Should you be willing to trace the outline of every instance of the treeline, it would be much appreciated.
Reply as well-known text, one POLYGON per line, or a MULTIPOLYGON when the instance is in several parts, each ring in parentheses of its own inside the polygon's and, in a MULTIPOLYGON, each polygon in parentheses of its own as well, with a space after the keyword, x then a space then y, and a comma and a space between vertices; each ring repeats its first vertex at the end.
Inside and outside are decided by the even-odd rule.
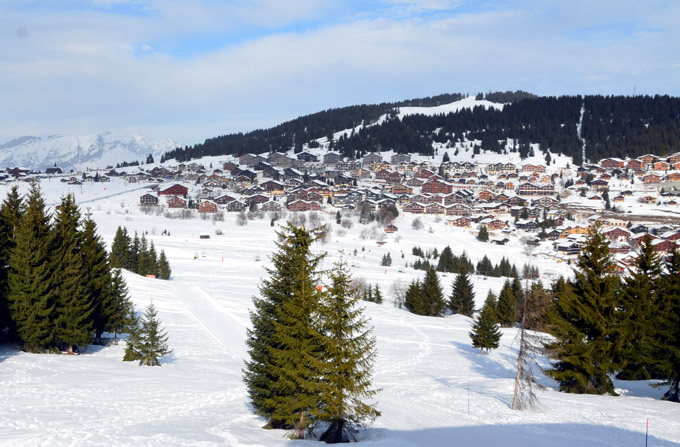
POLYGON ((518 152, 523 159, 532 154, 531 144, 540 144, 540 151, 571 156, 577 165, 582 164, 582 142, 577 135, 577 127, 584 107, 582 135, 586 143, 586 158, 595 162, 608 157, 633 157, 646 153, 661 155, 673 153, 680 145, 680 98, 665 96, 579 96, 539 97, 523 92, 488 93, 485 99, 505 103, 502 110, 480 107, 435 116, 413 115, 397 118, 394 108, 407 105, 430 106, 452 102, 462 98, 459 93, 393 103, 353 106, 328 110, 301 117, 270 129, 227 135, 209 139, 192 147, 178 148, 167 153, 161 161, 169 159, 184 161, 210 155, 240 155, 246 153, 261 153, 269 150, 286 151, 293 147, 299 153, 305 144, 322 137, 329 137, 335 132, 375 122, 380 116, 387 114, 389 118, 380 125, 366 127, 333 143, 333 148, 349 158, 358 158, 369 152, 392 150, 401 153, 416 153, 432 155, 432 142, 449 143, 477 140, 476 154, 482 149, 499 153, 518 152))
POLYGON ((8 329, 10 336, 19 340, 24 350, 31 352, 66 350, 71 353, 75 350, 91 343, 105 332, 117 333, 126 330, 133 307, 127 295, 126 285, 119 271, 110 264, 105 245, 97 233, 96 225, 88 214, 83 220, 72 193, 63 197, 53 218, 47 211, 39 187, 33 183, 27 197, 21 199, 15 186, 9 192, 0 209, 0 319, 0 327, 8 329))
MULTIPOLYGON (((464 251, 461 255, 454 255, 449 245, 445 247, 440 254, 436 248, 432 251, 424 252, 421 247, 415 246, 411 253, 423 259, 418 259, 413 262, 412 267, 417 270, 426 270, 432 266, 437 272, 458 273, 464 268, 467 272, 474 273, 481 276, 496 277, 518 277, 519 273, 515 264, 511 264, 507 257, 502 257, 500 263, 494 264, 485 255, 475 266, 464 251), (437 260, 436 267, 429 259, 437 260)), ((525 264, 522 268, 522 276, 525 278, 534 279, 538 278, 538 269, 534 266, 530 266, 525 264)))
POLYGON ((112 245, 110 259, 111 265, 115 268, 123 268, 143 276, 152 275, 160 279, 168 280, 171 275, 171 269, 164 250, 157 254, 153 241, 147 241, 145 234, 139 235, 135 232, 134 237, 130 237, 126 228, 118 226, 112 245))

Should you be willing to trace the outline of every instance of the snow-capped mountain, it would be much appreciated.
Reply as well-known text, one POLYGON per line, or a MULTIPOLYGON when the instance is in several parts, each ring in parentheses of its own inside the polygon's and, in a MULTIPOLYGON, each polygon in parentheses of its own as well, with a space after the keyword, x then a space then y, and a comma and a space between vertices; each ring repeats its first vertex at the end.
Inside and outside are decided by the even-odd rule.
POLYGON ((35 170, 42 170, 55 165, 63 170, 80 170, 88 168, 102 168, 126 161, 131 162, 137 160, 143 163, 150 153, 155 161, 159 160, 162 154, 169 150, 173 149, 181 144, 168 139, 163 139, 151 141, 139 135, 118 135, 110 132, 106 132, 98 135, 88 136, 76 136, 54 135, 44 138, 25 136, 0 145, 0 168, 17 167, 35 170))

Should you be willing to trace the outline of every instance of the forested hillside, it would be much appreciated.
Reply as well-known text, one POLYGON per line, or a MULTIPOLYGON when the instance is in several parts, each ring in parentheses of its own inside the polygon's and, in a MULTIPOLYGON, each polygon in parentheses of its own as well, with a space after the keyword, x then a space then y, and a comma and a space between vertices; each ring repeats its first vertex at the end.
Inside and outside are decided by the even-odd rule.
POLYGON ((397 108, 408 106, 430 107, 454 102, 466 96, 461 94, 449 94, 400 102, 353 106, 328 110, 301 117, 270 129, 219 136, 192 147, 178 148, 165 154, 164 158, 185 161, 211 155, 258 153, 293 149, 299 153, 307 143, 310 147, 319 147, 316 140, 326 137, 330 140, 333 133, 363 125, 361 129, 331 142, 331 147, 352 159, 370 152, 392 150, 401 153, 419 153, 427 156, 434 152, 433 143, 453 148, 458 142, 475 141, 476 148, 500 153, 517 151, 524 158, 531 153, 531 144, 539 144, 540 150, 572 157, 575 164, 582 164, 584 141, 586 158, 593 162, 610 157, 634 157, 647 153, 666 155, 680 150, 680 98, 665 96, 579 96, 539 97, 523 92, 500 93, 478 94, 477 99, 506 103, 502 110, 480 107, 432 116, 418 114, 399 116, 397 108), (384 115, 388 117, 378 124, 378 119, 384 115))

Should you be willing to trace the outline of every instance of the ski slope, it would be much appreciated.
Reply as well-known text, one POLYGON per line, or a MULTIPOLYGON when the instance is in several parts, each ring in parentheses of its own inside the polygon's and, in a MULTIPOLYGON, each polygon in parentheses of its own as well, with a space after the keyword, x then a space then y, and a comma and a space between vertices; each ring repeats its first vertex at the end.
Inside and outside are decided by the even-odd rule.
MULTIPOLYGON (((148 232, 158 251, 165 250, 174 273, 171 281, 155 280, 124 272, 130 294, 139 312, 152 301, 168 334, 172 354, 162 359, 162 367, 152 368, 121 362, 125 345, 91 346, 80 356, 25 354, 10 346, 0 347, 0 446, 284 446, 321 445, 314 441, 290 441, 285 431, 261 429, 265 421, 251 413, 241 375, 246 352, 244 340, 253 298, 266 271, 276 236, 268 216, 239 227, 230 213, 222 223, 209 220, 174 220, 140 213, 135 204, 143 192, 113 181, 105 192, 88 186, 75 197, 89 207, 104 239, 110 244, 119 225, 126 226, 129 232, 148 232), (201 233, 210 233, 211 239, 199 239, 201 233)), ((649 419, 649 446, 680 446, 680 405, 658 400, 663 391, 650 388, 646 382, 616 382, 621 396, 586 396, 558 393, 555 383, 541 374, 545 390, 538 391, 539 407, 530 411, 511 411, 517 341, 515 329, 503 329, 502 347, 484 356, 470 346, 470 319, 457 315, 440 318, 415 316, 392 305, 392 284, 422 277, 422 273, 403 266, 414 261, 412 246, 441 249, 448 243, 457 255, 465 250, 475 263, 485 253, 495 264, 504 255, 520 267, 527 259, 519 242, 500 247, 478 242, 470 231, 455 229, 426 216, 424 230, 411 230, 412 216, 402 214, 395 223, 400 232, 384 236, 383 246, 375 239, 361 239, 361 224, 342 233, 333 213, 320 218, 334 228, 331 241, 314 245, 314 251, 328 253, 322 267, 327 268, 344 252, 354 276, 379 285, 386 298, 384 304, 364 303, 365 313, 370 318, 377 341, 374 385, 381 389, 376 402, 382 416, 360 433, 361 445, 387 447, 438 446, 645 446, 645 427, 649 419), (395 262, 392 267, 380 267, 380 259, 388 251, 395 262)), ((478 307, 489 290, 499 291, 503 279, 473 277, 478 307)), ((52 204, 70 187, 56 182, 42 184, 46 200, 52 204)), ((568 267, 542 258, 532 259, 541 268, 568 275, 568 267)), ((456 275, 440 276, 446 295, 456 275)))

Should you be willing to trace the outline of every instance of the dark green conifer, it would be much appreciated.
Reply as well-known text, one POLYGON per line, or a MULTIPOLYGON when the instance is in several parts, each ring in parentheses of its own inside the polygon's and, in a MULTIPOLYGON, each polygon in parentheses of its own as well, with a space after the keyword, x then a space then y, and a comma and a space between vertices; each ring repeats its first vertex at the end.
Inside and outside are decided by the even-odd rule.
POLYGON ((657 386, 669 386, 662 398, 675 402, 680 402, 680 252, 676 249, 670 256, 665 264, 666 271, 662 276, 660 282, 660 315, 656 347, 654 354, 655 362, 654 366, 655 370, 660 372, 662 380, 657 386))
POLYGON ((550 320, 551 330, 554 340, 546 345, 556 359, 552 369, 546 372, 559 382, 560 390, 573 393, 602 394, 614 394, 614 386, 610 378, 619 368, 617 361, 616 331, 619 279, 611 274, 612 263, 608 244, 600 228, 596 227, 590 234, 577 262, 574 280, 568 283, 565 291, 558 295, 550 320))
MULTIPOLYGON (((375 356, 375 338, 368 327, 368 320, 362 315, 363 309, 358 307, 358 298, 351 288, 351 275, 345 261, 339 261, 330 273, 331 286, 323 296, 322 305, 323 322, 320 331, 323 336, 323 362, 317 366, 325 379, 321 382, 319 402, 311 412, 316 422, 328 423, 328 428, 321 434, 320 439, 328 443, 348 442, 353 439, 355 431, 366 420, 372 420, 381 415, 374 405, 363 401, 374 397, 378 391, 371 388, 372 367, 375 356)), ((376 294, 380 291, 377 285, 376 294)))
POLYGON ((106 308, 106 324, 103 331, 114 333, 114 344, 117 344, 117 334, 126 332, 133 326, 134 322, 130 320, 130 314, 134 315, 134 310, 133 305, 128 295, 128 290, 125 282, 122 276, 120 269, 111 269, 111 281, 109 287, 110 301, 109 299, 106 308))
POLYGON ((661 260, 654 250, 651 237, 646 234, 640 245, 635 262, 624 279, 618 312, 618 318, 619 322, 617 326, 620 348, 619 352, 622 368, 617 377, 626 380, 649 380, 653 371, 654 355, 661 349, 657 344, 660 340, 657 333, 663 323, 660 305, 660 280, 662 272, 661 260))
POLYGON ((378 284, 376 283, 373 289, 373 301, 377 304, 382 304, 383 300, 382 292, 381 291, 378 284))
POLYGON ((73 353, 73 347, 77 345, 86 345, 91 342, 94 332, 90 316, 93 310, 85 279, 85 272, 83 262, 84 258, 82 253, 79 228, 80 224, 80 212, 75 202, 75 198, 71 193, 62 198, 61 204, 56 216, 54 225, 50 235, 50 251, 52 275, 51 282, 56 303, 55 312, 55 335, 58 341, 65 343, 68 347, 68 353, 73 353))
POLYGON ((311 255, 310 246, 315 239, 304 227, 296 227, 288 222, 278 233, 277 251, 272 255, 272 268, 266 270, 270 277, 263 280, 260 289, 260 297, 253 297, 254 310, 250 314, 252 328, 247 330, 247 346, 250 359, 246 361, 243 376, 250 399, 256 412, 269 419, 268 425, 273 428, 292 428, 302 419, 303 424, 308 421, 309 400, 306 396, 300 406, 294 403, 295 396, 307 393, 300 390, 302 375, 310 372, 308 366, 299 365, 312 354, 304 351, 313 347, 310 338, 311 318, 311 312, 316 299, 317 267, 322 257, 311 255))
POLYGON ((477 236, 478 241, 487 242, 489 239, 489 235, 488 230, 485 226, 481 226, 477 236))
POLYGON ((95 337, 100 338, 104 331, 108 331, 109 321, 114 315, 117 310, 113 304, 113 295, 111 291, 111 269, 109 265, 105 244, 97 233, 96 224, 88 213, 83 224, 83 229, 80 235, 81 243, 81 251, 83 258, 83 269, 84 283, 87 293, 90 297, 93 310, 91 316, 95 333, 95 337))
POLYGON ((470 280, 469 274, 467 270, 467 266, 463 266, 463 267, 453 283, 452 292, 449 298, 449 307, 454 314, 461 314, 472 318, 474 311, 474 300, 475 296, 473 286, 470 280))
POLYGON ((15 246, 11 252, 9 260, 8 285, 9 292, 8 297, 10 312, 18 337, 22 341, 24 349, 30 352, 39 352, 48 349, 54 341, 55 329, 53 322, 53 315, 55 304, 55 295, 52 287, 48 237, 50 231, 49 218, 46 214, 44 201, 37 185, 32 184, 19 226, 15 234, 15 246))
POLYGON ((155 307, 152 302, 147 308, 141 322, 140 333, 138 347, 138 357, 140 365, 151 366, 160 366, 160 358, 171 353, 167 343, 168 337, 164 330, 160 326, 155 307))
POLYGON ((160 279, 169 280, 172 274, 170 265, 165 254, 164 250, 161 249, 158 264, 159 272, 158 276, 160 279))
POLYGON ((18 186, 13 186, 0 207, 0 330, 11 327, 12 323, 10 316, 8 296, 8 277, 9 261, 10 255, 15 245, 16 233, 17 232, 23 211, 23 206, 21 198, 18 193, 18 186))
POLYGON ((424 315, 431 316, 440 316, 446 305, 443 293, 439 279, 435 269, 431 266, 426 269, 425 277, 422 284, 422 294, 423 306, 425 311, 424 315))
POLYGON ((130 271, 129 256, 131 241, 126 228, 118 226, 111 248, 110 259, 110 264, 112 268, 126 268, 130 271))
POLYGON ((422 294, 422 288, 421 283, 417 280, 413 280, 408 287, 405 293, 404 301, 404 305, 406 309, 415 314, 420 315, 425 315, 426 310, 425 309, 422 294))
POLYGON ((499 323, 504 327, 511 327, 517 320, 517 302, 513 291, 511 281, 506 280, 503 287, 499 293, 498 300, 496 307, 496 312, 499 323))
POLYGON ((472 341, 472 346, 480 349, 480 353, 498 348, 501 336, 495 313, 494 306, 495 298, 491 291, 478 316, 473 322, 469 335, 472 341))

